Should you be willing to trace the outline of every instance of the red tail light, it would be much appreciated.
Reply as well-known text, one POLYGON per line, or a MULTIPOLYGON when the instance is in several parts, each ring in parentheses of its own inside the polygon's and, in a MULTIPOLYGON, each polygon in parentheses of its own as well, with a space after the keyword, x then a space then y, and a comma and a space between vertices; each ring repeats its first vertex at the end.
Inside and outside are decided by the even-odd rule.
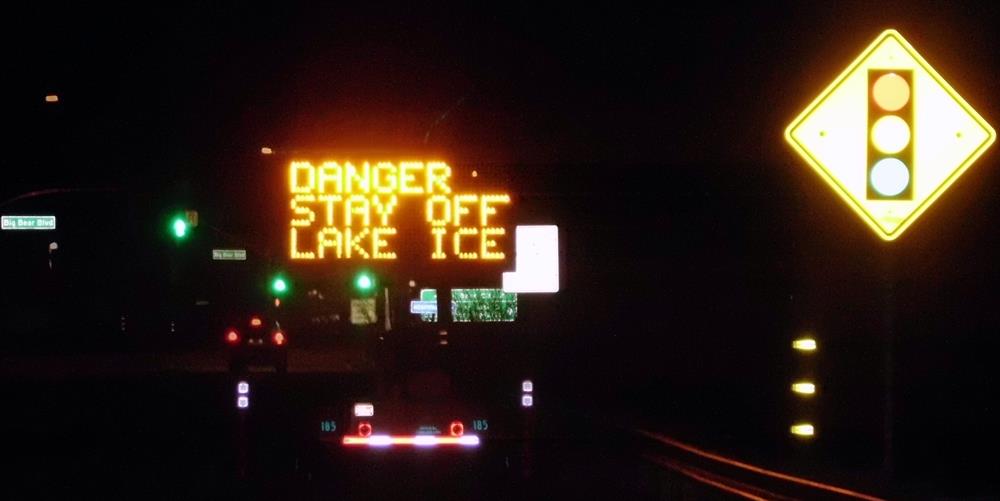
POLYGON ((286 340, 286 338, 283 333, 282 331, 276 331, 273 335, 272 337, 274 344, 280 346, 284 344, 286 340))
POLYGON ((372 432, 372 427, 370 423, 366 422, 361 422, 358 427, 358 435, 362 437, 369 437, 372 432))
POLYGON ((451 436, 458 437, 464 435, 464 425, 459 421, 453 421, 450 425, 449 429, 451 436))
POLYGON ((250 326, 256 328, 261 326, 262 325, 262 321, 259 317, 255 316, 252 316, 250 322, 250 326))
POLYGON ((239 334, 235 329, 231 329, 227 331, 225 338, 228 343, 232 344, 236 344, 239 340, 239 334))

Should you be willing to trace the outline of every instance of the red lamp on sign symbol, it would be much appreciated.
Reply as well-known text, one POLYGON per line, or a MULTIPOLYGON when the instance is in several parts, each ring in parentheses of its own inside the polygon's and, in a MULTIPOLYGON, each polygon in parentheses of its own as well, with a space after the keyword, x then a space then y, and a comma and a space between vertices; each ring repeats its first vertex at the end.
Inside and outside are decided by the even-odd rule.
POLYGON ((868 69, 869 106, 868 110, 867 185, 867 200, 911 200, 913 196, 913 101, 913 75, 911 70, 868 69))

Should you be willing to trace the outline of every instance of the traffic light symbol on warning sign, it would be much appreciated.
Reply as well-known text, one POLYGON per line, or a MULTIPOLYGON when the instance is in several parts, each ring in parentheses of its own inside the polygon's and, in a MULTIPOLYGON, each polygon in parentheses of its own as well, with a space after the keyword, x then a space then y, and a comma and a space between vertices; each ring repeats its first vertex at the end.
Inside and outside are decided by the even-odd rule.
POLYGON ((913 155, 913 112, 912 71, 868 69, 869 86, 867 173, 867 200, 911 200, 913 193, 912 181, 913 155))
POLYGON ((792 147, 854 212, 885 241, 895 240, 921 216, 995 141, 995 131, 897 31, 888 29, 880 35, 819 94, 786 129, 785 138, 792 147))

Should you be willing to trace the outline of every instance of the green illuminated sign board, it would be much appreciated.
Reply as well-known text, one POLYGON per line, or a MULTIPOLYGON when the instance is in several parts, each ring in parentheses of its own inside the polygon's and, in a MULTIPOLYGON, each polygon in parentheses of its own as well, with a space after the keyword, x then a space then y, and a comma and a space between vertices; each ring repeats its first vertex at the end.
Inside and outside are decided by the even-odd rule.
MULTIPOLYGON (((452 317, 454 322, 510 322, 515 321, 517 314, 517 293, 506 293, 501 289, 457 289, 452 289, 452 317)), ((436 304, 437 298, 436 289, 421 289, 419 300, 411 301, 410 312, 421 315, 423 321, 433 322, 437 321, 437 311, 436 304)))

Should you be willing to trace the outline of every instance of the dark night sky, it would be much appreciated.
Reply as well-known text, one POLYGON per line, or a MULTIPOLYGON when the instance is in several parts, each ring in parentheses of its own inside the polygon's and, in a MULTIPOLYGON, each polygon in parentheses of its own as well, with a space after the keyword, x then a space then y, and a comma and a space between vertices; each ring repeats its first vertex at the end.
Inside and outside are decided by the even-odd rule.
MULTIPOLYGON (((782 141, 784 127, 883 29, 894 27, 995 127, 1000 123, 1000 102, 995 98, 1000 67, 1000 6, 994 2, 802 2, 730 6, 714 3, 671 8, 505 5, 493 9, 335 6, 260 7, 229 1, 214 7, 60 6, 21 6, 3 15, 5 133, 0 138, 1 199, 32 189, 55 186, 108 186, 192 199, 209 207, 214 194, 229 202, 266 190, 277 165, 260 161, 259 146, 270 145, 284 158, 354 150, 443 155, 453 163, 497 165, 514 188, 543 193, 568 237, 566 302, 592 304, 596 321, 569 323, 590 330, 564 350, 584 360, 633 356, 635 362, 609 368, 629 381, 719 385, 748 374, 761 374, 761 386, 785 378, 787 339, 809 326, 832 338, 829 371, 841 380, 838 396, 867 385, 859 372, 880 366, 877 342, 886 281, 895 284, 900 377, 915 419, 911 432, 931 422, 945 430, 935 443, 969 442, 986 424, 955 432, 966 421, 995 421, 995 369, 987 359, 997 352, 1000 241, 995 230, 1000 211, 996 145, 896 243, 880 242, 782 141), (58 108, 42 104, 49 91, 61 95, 58 108)), ((622 389, 609 382, 602 390, 614 394, 622 389)))
MULTIPOLYGON (((428 127, 462 98, 462 104, 434 128, 427 146, 456 158, 505 162, 657 162, 679 166, 707 163, 788 163, 787 151, 779 138, 785 124, 882 28, 897 27, 986 117, 997 115, 985 96, 993 76, 986 70, 997 60, 992 35, 998 8, 959 4, 922 5, 902 2, 829 6, 795 3, 777 6, 703 7, 699 9, 543 8, 527 5, 499 10, 325 7, 254 8, 233 3, 210 8, 36 7, 7 17, 21 28, 6 32, 8 78, 18 90, 5 96, 9 106, 30 116, 37 113, 38 96, 50 91, 62 94, 72 143, 118 157, 106 158, 94 170, 136 170, 127 160, 142 155, 172 174, 180 163, 197 174, 263 142, 297 151, 336 148, 423 148, 428 127)), ((64 156, 80 158, 76 147, 64 156)))

